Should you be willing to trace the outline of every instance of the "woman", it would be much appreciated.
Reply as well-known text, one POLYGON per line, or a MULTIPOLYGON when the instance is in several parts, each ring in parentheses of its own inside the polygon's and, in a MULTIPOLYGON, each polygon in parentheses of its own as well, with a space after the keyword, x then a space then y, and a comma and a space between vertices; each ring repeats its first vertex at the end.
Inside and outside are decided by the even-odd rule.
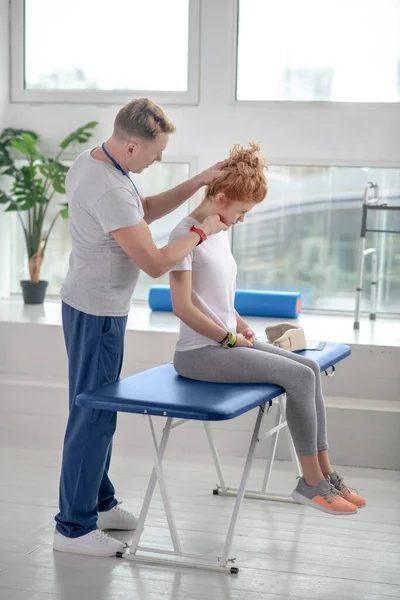
POLYGON ((303 474, 292 494, 296 501, 330 514, 339 515, 353 514, 366 503, 363 498, 344 485, 343 480, 330 464, 326 431, 326 418, 319 367, 314 361, 257 340, 255 334, 234 309, 235 284, 237 268, 230 249, 227 233, 221 232, 209 238, 202 234, 200 223, 209 215, 217 215, 229 227, 244 221, 245 215, 266 197, 265 161, 259 156, 259 147, 252 142, 247 149, 236 144, 221 169, 227 171, 227 176, 208 185, 203 202, 173 230, 170 241, 180 238, 189 230, 196 231, 201 237, 199 244, 190 254, 172 268, 170 275, 170 286, 174 312, 180 319, 180 333, 174 357, 174 365, 177 372, 184 377, 203 381, 229 383, 272 383, 283 387, 287 395, 287 421, 302 468, 303 474))

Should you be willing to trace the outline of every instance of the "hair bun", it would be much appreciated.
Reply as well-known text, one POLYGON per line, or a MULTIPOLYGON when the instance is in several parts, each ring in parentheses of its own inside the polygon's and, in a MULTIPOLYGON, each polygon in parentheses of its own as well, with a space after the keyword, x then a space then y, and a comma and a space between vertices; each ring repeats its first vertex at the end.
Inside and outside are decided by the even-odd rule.
POLYGON ((223 168, 229 170, 237 168, 239 172, 249 174, 252 169, 258 170, 266 168, 266 158, 260 155, 260 147, 254 140, 248 143, 248 147, 244 147, 239 144, 235 144, 231 149, 229 157, 225 162, 223 168))
POLYGON ((267 191, 267 184, 264 170, 268 167, 264 156, 260 154, 260 147, 256 142, 250 141, 247 147, 237 144, 233 146, 228 157, 221 166, 221 170, 228 171, 228 175, 224 178, 220 180, 216 180, 207 188, 206 197, 213 196, 219 192, 223 192, 227 200, 233 201, 238 200, 255 203, 259 203, 265 198, 267 191))

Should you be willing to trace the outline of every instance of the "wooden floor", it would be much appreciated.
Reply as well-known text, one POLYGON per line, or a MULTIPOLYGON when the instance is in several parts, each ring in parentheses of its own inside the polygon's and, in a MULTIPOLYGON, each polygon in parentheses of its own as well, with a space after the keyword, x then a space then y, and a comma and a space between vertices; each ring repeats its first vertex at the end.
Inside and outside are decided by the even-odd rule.
MULTIPOLYGON (((241 569, 239 576, 181 568, 154 567, 112 558, 99 558, 53 553, 52 542, 57 501, 60 456, 59 452, 0 446, 0 600, 166 600, 170 599, 283 600, 309 599, 325 600, 381 600, 400 597, 400 472, 344 468, 347 481, 367 497, 369 505, 351 517, 332 517, 299 505, 245 500, 232 553, 241 569)), ((170 458, 166 464, 169 487, 184 548, 188 552, 208 552, 219 555, 234 499, 215 496, 211 494, 216 478, 208 456, 187 460, 170 458)), ((113 457, 112 478, 125 507, 138 512, 151 466, 149 458, 113 457)), ((143 542, 154 546, 169 541, 161 500, 157 494, 150 513, 152 524, 146 528, 143 542)), ((295 483, 287 464, 281 463, 273 483, 276 490, 291 491, 295 483)), ((226 471, 230 485, 237 485, 242 464, 239 460, 229 459, 226 471)), ((257 459, 253 472, 253 484, 262 475, 262 463, 257 459)))

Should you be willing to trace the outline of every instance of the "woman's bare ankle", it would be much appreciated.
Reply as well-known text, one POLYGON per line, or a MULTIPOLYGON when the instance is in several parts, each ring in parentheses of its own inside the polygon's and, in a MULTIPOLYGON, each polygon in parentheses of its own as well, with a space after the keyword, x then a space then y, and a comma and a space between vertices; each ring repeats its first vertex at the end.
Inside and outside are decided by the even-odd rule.
POLYGON ((319 485, 320 481, 324 479, 324 476, 320 467, 317 454, 309 456, 299 456, 299 460, 301 464, 302 468, 303 476, 306 484, 313 487, 319 485))
POLYGON ((323 472, 324 477, 326 477, 331 474, 334 470, 330 462, 328 450, 326 449, 327 450, 322 450, 318 451, 318 459, 321 471, 323 472))

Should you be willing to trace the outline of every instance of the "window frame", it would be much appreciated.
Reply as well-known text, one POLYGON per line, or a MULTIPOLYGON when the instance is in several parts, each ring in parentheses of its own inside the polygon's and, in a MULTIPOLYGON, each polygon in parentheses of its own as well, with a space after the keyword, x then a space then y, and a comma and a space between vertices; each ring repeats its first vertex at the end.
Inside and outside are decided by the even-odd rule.
POLYGON ((200 38, 201 0, 189 0, 188 83, 188 90, 183 92, 143 90, 111 91, 38 90, 25 89, 25 0, 13 0, 10 4, 10 103, 70 104, 123 105, 135 98, 150 96, 154 102, 166 105, 197 105, 199 101, 200 55, 200 38))
POLYGON ((391 108, 397 111, 400 105, 400 100, 391 102, 361 102, 343 101, 321 100, 238 100, 237 96, 238 78, 239 31, 240 5, 240 0, 234 1, 234 25, 232 29, 232 54, 234 58, 234 64, 232 70, 233 78, 231 84, 231 96, 233 105, 238 106, 258 108, 281 109, 291 109, 314 110, 327 108, 337 110, 344 110, 354 107, 356 111, 358 108, 365 109, 375 109, 380 107, 391 108))

